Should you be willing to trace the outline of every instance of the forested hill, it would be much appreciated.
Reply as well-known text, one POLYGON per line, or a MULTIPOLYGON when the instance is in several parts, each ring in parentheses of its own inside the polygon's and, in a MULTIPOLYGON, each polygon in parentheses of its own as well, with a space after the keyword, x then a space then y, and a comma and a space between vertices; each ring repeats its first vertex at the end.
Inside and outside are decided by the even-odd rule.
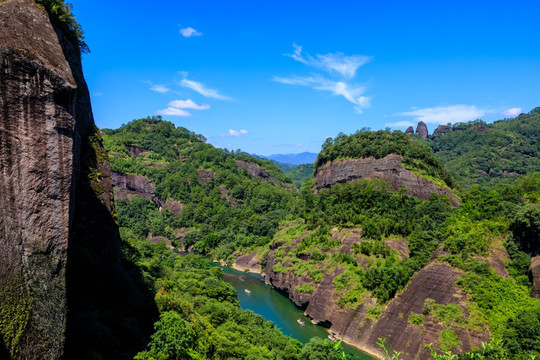
POLYGON ((239 247, 268 243, 277 230, 279 221, 283 220, 293 206, 295 194, 294 185, 272 162, 214 147, 206 143, 204 137, 156 117, 132 121, 116 130, 103 129, 104 143, 110 154, 112 171, 116 171, 117 193, 117 207, 121 226, 139 237, 163 237, 174 243, 182 237, 186 248, 193 245, 199 253, 207 253, 212 249, 216 257, 225 257, 239 247), (134 193, 141 197, 133 197, 134 193))
POLYGON ((522 114, 515 118, 496 121, 488 124, 480 120, 473 121, 468 123, 458 123, 451 125, 440 126, 426 141, 456 179, 465 186, 469 187, 475 184, 496 183, 502 182, 507 183, 512 182, 517 176, 540 171, 540 107, 537 107, 527 114, 522 114))

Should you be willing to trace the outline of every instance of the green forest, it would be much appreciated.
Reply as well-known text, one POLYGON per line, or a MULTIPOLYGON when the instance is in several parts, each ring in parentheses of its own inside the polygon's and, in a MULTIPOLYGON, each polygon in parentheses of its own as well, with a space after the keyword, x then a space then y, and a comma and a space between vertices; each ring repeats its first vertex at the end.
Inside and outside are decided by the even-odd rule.
MULTIPOLYGON (((487 331, 492 335, 489 345, 459 355, 459 359, 529 359, 540 356, 540 301, 529 296, 532 286, 529 270, 532 257, 540 254, 540 182, 533 143, 503 150, 507 159, 524 158, 506 170, 520 175, 502 177, 486 171, 491 177, 475 177, 479 161, 473 151, 481 142, 484 154, 501 152, 501 130, 524 138, 537 126, 538 112, 536 108, 530 114, 486 125, 483 133, 473 130, 479 122, 456 126, 454 131, 424 140, 399 132, 361 130, 349 136, 342 134, 325 142, 314 166, 303 165, 283 173, 274 163, 242 153, 214 148, 201 136, 156 117, 135 120, 115 130, 104 129, 102 134, 113 171, 144 176, 155 184, 155 193, 161 203, 134 195, 116 200, 116 211, 123 241, 124 256, 140 268, 147 286, 154 292, 160 316, 147 349, 137 355, 136 359, 331 359, 354 358, 327 340, 315 338, 306 345, 285 336, 261 316, 240 309, 234 288, 222 280, 222 271, 203 255, 232 264, 238 256, 257 251, 262 269, 270 257, 274 262, 272 272, 303 276, 308 280, 297 290, 312 293, 326 275, 341 271, 332 281, 343 310, 358 308, 369 297, 377 300, 369 310, 369 318, 376 321, 391 301, 406 289, 415 274, 432 263, 446 263, 461 274, 456 285, 466 296, 466 303, 444 305, 426 301, 423 313, 409 317, 409 322, 420 326, 430 318, 447 325, 431 352, 433 359, 452 359, 461 345, 455 331, 464 331, 472 335, 487 331), (454 208, 445 195, 424 201, 394 189, 382 180, 368 179, 316 190, 312 172, 329 162, 349 158, 370 157, 381 158, 389 154, 402 154, 404 167, 453 190, 460 197, 461 205, 454 208), (343 235, 353 228, 361 229, 361 239, 347 252, 335 252, 342 244, 335 232, 343 235), (147 240, 153 237, 167 238, 173 247, 189 249, 201 255, 178 256, 162 242, 155 244, 147 240), (494 253, 507 252, 504 276, 489 263, 494 253), (409 255, 405 257, 388 245, 390 238, 407 245, 409 255), (181 202, 182 209, 178 216, 162 206, 169 199, 181 202), (249 171, 245 163, 255 166, 255 173, 249 171), (436 250, 443 253, 433 260, 436 250)), ((385 347, 384 340, 380 338, 379 347, 386 358, 399 359, 399 352, 385 347)))

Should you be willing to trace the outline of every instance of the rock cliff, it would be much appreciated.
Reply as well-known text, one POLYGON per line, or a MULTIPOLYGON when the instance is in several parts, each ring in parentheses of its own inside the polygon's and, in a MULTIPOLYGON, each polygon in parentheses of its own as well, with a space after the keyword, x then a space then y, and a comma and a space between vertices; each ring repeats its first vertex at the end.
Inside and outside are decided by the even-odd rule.
POLYGON ((536 255, 538 256, 533 257, 531 261, 530 271, 530 275, 533 281, 533 285, 531 295, 531 297, 538 298, 540 298, 540 255, 536 255))
POLYGON ((420 121, 417 125, 416 131, 415 133, 421 137, 425 139, 428 135, 428 130, 426 124, 422 121, 420 121))
MULTIPOLYGON (((452 323, 443 325, 434 315, 425 309, 426 304, 434 306, 445 306, 451 304, 458 307, 463 315, 468 317, 468 302, 466 294, 455 285, 462 272, 447 264, 437 262, 437 253, 430 263, 413 276, 408 286, 384 307, 376 306, 376 299, 368 296, 362 299, 359 306, 342 308, 339 304, 340 293, 335 290, 334 279, 343 273, 343 266, 328 272, 321 267, 325 277, 315 284, 305 273, 301 275, 287 269, 295 264, 284 262, 282 271, 274 271, 278 252, 286 253, 296 247, 307 234, 302 234, 288 245, 275 243, 270 251, 264 271, 268 282, 302 309, 316 323, 328 327, 330 332, 349 343, 374 354, 382 355, 376 344, 379 337, 387 338, 387 344, 391 348, 402 352, 401 359, 429 359, 429 352, 423 346, 432 342, 438 348, 439 335, 442 330, 452 330, 459 339, 460 345, 453 351, 468 351, 489 340, 490 334, 487 329, 477 330, 452 323), (306 283, 313 283, 313 291, 309 293, 299 291, 299 286, 306 283), (416 318, 422 320, 415 324, 411 319, 416 318)), ((333 231, 332 239, 341 241, 342 247, 323 250, 328 255, 337 252, 352 255, 351 248, 362 241, 360 229, 351 228, 333 231)), ((393 246, 399 247, 405 255, 408 251, 396 240, 391 240, 393 246)), ((242 258, 242 263, 249 263, 253 258, 251 254, 242 258)), ((364 259, 356 258, 360 266, 367 266, 364 259)), ((306 254, 304 261, 309 261, 309 255, 306 254)))
POLYGON ((5 352, 13 359, 89 358, 91 354, 108 358, 124 358, 132 356, 136 346, 144 346, 145 336, 141 328, 151 326, 152 320, 146 321, 138 314, 152 315, 153 309, 141 281, 128 273, 121 263, 119 233, 111 212, 113 205, 108 157, 102 146, 93 121, 88 91, 83 77, 79 51, 59 30, 53 27, 45 10, 30 0, 12 0, 0 2, 0 130, 0 334, 5 352), (135 299, 136 304, 114 315, 119 323, 129 314, 133 319, 131 329, 125 324, 116 324, 107 312, 118 308, 114 301, 127 301, 126 296, 135 299), (111 300, 118 291, 125 293, 119 299, 111 300), (104 331, 111 338, 108 345, 103 339, 104 331), (125 327, 131 333, 120 336, 125 327))
POLYGON ((318 189, 331 186, 337 183, 353 182, 358 180, 367 178, 369 179, 378 178, 390 182, 395 190, 401 187, 405 187, 407 193, 427 201, 432 193, 449 196, 451 204, 458 207, 460 202, 448 188, 440 186, 425 178, 417 175, 412 171, 404 168, 402 164, 402 156, 391 154, 381 159, 368 158, 337 160, 326 163, 320 167, 315 175, 315 181, 318 189))

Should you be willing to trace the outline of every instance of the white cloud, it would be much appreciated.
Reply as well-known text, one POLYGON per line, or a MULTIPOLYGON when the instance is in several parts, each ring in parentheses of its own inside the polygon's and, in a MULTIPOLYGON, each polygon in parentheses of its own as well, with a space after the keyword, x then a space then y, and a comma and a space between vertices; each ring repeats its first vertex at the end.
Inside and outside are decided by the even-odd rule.
POLYGON ((180 29, 180 34, 185 37, 188 38, 194 36, 201 36, 203 32, 199 32, 194 29, 191 27, 186 27, 188 28, 184 28, 180 29))
POLYGON ((293 44, 294 50, 294 54, 286 54, 286 55, 303 64, 321 69, 328 72, 336 72, 347 79, 352 79, 356 74, 357 69, 372 59, 370 56, 356 55, 348 56, 341 52, 331 53, 324 55, 316 54, 315 58, 308 54, 305 57, 302 53, 302 47, 295 44, 293 44))
POLYGON ((151 90, 160 93, 166 93, 170 91, 170 89, 163 85, 154 85, 149 89, 151 90))
POLYGON ((168 107, 168 108, 161 110, 156 111, 156 115, 175 116, 181 116, 188 117, 192 115, 187 111, 177 108, 172 107, 168 107))
POLYGON ((424 123, 428 123, 442 125, 449 123, 465 122, 478 119, 488 114, 487 110, 478 108, 472 105, 452 105, 448 106, 441 106, 421 109, 417 109, 412 111, 395 114, 399 116, 412 116, 417 121, 423 121, 424 123))
POLYGON ((514 117, 522 113, 522 108, 520 107, 512 107, 514 108, 510 108, 502 112, 502 115, 514 117))
POLYGON ((400 121, 398 122, 390 123, 386 123, 385 126, 398 127, 405 127, 414 126, 414 123, 410 121, 400 121))
POLYGON ((310 54, 303 55, 301 46, 293 44, 294 50, 293 54, 284 54, 303 64, 320 69, 331 74, 338 74, 337 79, 329 79, 318 74, 309 76, 302 76, 282 77, 274 76, 273 81, 285 84, 310 87, 316 90, 328 91, 335 95, 343 96, 347 100, 355 105, 354 108, 357 113, 362 114, 365 108, 369 107, 371 98, 362 94, 366 91, 365 87, 349 81, 355 76, 358 69, 373 58, 369 56, 357 55, 348 56, 341 52, 331 53, 324 55, 317 54, 314 58, 310 54))
POLYGON ((238 130, 238 131, 231 129, 229 129, 228 134, 219 134, 220 137, 237 137, 239 136, 248 134, 248 131, 246 130, 238 130))
POLYGON ((186 99, 188 100, 174 100, 168 103, 168 107, 169 106, 174 108, 183 109, 206 110, 210 108, 210 106, 206 104, 204 105, 199 105, 194 102, 190 99, 186 99))
POLYGON ((273 81, 285 84, 311 87, 316 90, 327 91, 331 92, 334 95, 338 95, 342 96, 350 102, 357 105, 355 108, 357 112, 362 111, 361 107, 370 107, 370 98, 362 95, 365 91, 364 87, 340 81, 334 81, 326 79, 320 76, 299 77, 297 76, 290 78, 286 78, 274 76, 273 81))
POLYGON ((220 100, 232 100, 229 97, 222 95, 216 90, 211 89, 207 88, 201 83, 184 78, 180 81, 180 85, 187 88, 191 89, 206 97, 215 99, 220 100))

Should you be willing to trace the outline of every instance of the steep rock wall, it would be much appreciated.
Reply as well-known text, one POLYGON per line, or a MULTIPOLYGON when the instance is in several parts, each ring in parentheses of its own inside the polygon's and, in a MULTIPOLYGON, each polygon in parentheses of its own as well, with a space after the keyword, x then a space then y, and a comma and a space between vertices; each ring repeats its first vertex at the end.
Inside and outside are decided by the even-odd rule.
MULTIPOLYGON (((445 253, 438 251, 430 263, 413 276, 408 286, 385 306, 378 317, 369 314, 369 310, 375 307, 377 299, 367 296, 356 308, 341 308, 338 302, 340 296, 333 283, 335 278, 343 273, 344 267, 339 267, 330 272, 324 270, 324 278, 318 284, 304 274, 299 276, 292 271, 274 271, 274 266, 278 261, 275 256, 278 249, 286 253, 297 246, 306 233, 293 240, 287 247, 284 243, 273 243, 264 270, 267 282, 301 308, 316 323, 328 327, 330 331, 345 341, 373 354, 383 356, 376 344, 379 337, 387 338, 386 344, 393 350, 402 352, 401 359, 429 359, 429 351, 422 346, 432 343, 438 352, 439 332, 449 328, 456 333, 462 345, 453 351, 469 351, 474 346, 479 347, 482 341, 489 342, 490 334, 488 330, 477 332, 452 324, 446 327, 431 315, 426 315, 422 324, 414 325, 409 320, 410 316, 422 314, 427 299, 437 304, 444 305, 452 303, 461 307, 463 314, 468 314, 466 307, 468 302, 465 293, 455 285, 462 272, 446 264, 437 262, 436 257, 445 253), (313 284, 313 292, 307 293, 298 291, 297 287, 306 283, 313 284)), ((351 249, 354 244, 362 241, 359 229, 351 228, 340 232, 336 231, 331 237, 335 240, 340 239, 342 246, 336 249, 325 249, 323 252, 330 256, 333 252, 347 253, 353 256, 351 249)), ((360 258, 356 258, 360 266, 365 266, 365 262, 360 258)), ((303 254, 302 261, 309 261, 309 254, 303 254)), ((294 265, 285 261, 283 268, 288 268, 294 265)), ((319 269, 325 269, 323 263, 319 269)))
POLYGON ((0 357, 17 359, 104 358, 132 358, 137 349, 143 347, 153 322, 152 299, 136 272, 121 263, 119 232, 113 216, 112 184, 107 154, 103 148, 93 120, 89 94, 84 79, 78 50, 52 25, 46 12, 30 0, 9 0, 0 3, 0 309, 0 357))
POLYGON ((406 188, 406 192, 423 200, 429 200, 431 193, 449 196, 451 204, 458 207, 460 202, 452 193, 449 189, 437 185, 428 179, 418 176, 412 171, 404 168, 402 164, 402 156, 391 154, 381 159, 367 158, 338 160, 326 163, 318 169, 315 178, 316 185, 318 189, 331 186, 337 183, 346 183, 366 178, 370 179, 377 178, 390 182, 395 190, 399 189, 402 185, 406 188))

